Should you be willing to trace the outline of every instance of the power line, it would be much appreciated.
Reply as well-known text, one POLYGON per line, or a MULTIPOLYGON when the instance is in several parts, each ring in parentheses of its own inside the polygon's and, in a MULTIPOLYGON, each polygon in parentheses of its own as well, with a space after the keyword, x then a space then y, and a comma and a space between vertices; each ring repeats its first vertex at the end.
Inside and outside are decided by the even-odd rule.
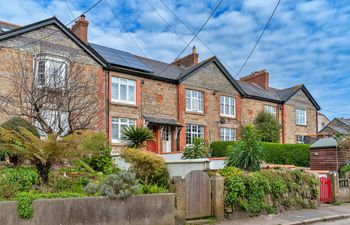
MULTIPOLYGON (((222 4, 223 0, 220 0, 220 1, 212 11, 211 13, 204 23, 193 37, 191 40, 185 47, 178 55, 176 58, 179 58, 184 52, 193 41, 203 29, 211 18, 215 12, 219 7, 222 4)), ((160 72, 160 74, 164 72, 164 71, 168 69, 171 64, 168 64, 166 68, 160 72)))
POLYGON ((73 19, 75 18, 75 17, 68 3, 68 0, 65 0, 66 5, 69 10, 71 15, 72 15, 73 19))
MULTIPOLYGON (((171 27, 171 25, 169 23, 158 11, 150 2, 151 1, 147 0, 146 1, 156 13, 168 26, 170 29, 171 27)), ((188 44, 176 30, 173 31, 177 34, 177 35, 186 45, 188 44)))
POLYGON ((132 36, 127 30, 124 26, 120 19, 119 18, 114 12, 113 9, 109 3, 108 0, 105 0, 106 4, 107 4, 111 11, 118 21, 124 31, 125 32, 126 32, 135 45, 139 50, 144 57, 146 57, 146 55, 144 51, 138 44, 134 38, 132 36))
MULTIPOLYGON (((195 33, 182 19, 178 16, 176 14, 170 7, 168 7, 166 3, 162 0, 159 1, 174 15, 176 19, 184 25, 187 29, 189 31, 194 35, 195 35, 195 33)), ((232 71, 234 70, 220 58, 219 58, 218 54, 217 54, 206 44, 197 36, 196 38, 200 41, 201 45, 202 44, 214 55, 227 67, 232 71)))
POLYGON ((255 50, 257 46, 265 32, 268 27, 268 26, 274 15, 281 1, 282 0, 278 0, 278 1, 274 9, 265 26, 263 30, 257 40, 252 49, 248 55, 242 66, 240 68, 234 78, 236 78, 240 73, 243 69, 247 63, 249 59, 255 50))
MULTIPOLYGON (((46 38, 58 32, 60 30, 56 30, 49 34, 44 37, 41 38, 28 43, 23 44, 23 45, 17 47, 18 49, 35 43, 41 41, 46 38)), ((103 1, 101 0, 99 0, 95 3, 82 13, 82 15, 86 14, 87 13, 95 7, 101 2, 103 1)), ((77 17, 65 25, 67 27, 81 17, 79 16, 77 17)))

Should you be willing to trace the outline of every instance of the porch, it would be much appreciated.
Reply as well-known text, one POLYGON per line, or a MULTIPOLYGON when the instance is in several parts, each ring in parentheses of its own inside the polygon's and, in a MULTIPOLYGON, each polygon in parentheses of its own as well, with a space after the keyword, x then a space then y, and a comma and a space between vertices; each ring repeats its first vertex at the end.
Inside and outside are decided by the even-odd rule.
POLYGON ((175 153, 181 151, 180 146, 179 137, 179 133, 183 126, 176 119, 168 118, 160 118, 148 116, 144 116, 145 122, 148 128, 152 130, 155 136, 154 140, 147 142, 147 150, 158 154, 167 153, 175 153))

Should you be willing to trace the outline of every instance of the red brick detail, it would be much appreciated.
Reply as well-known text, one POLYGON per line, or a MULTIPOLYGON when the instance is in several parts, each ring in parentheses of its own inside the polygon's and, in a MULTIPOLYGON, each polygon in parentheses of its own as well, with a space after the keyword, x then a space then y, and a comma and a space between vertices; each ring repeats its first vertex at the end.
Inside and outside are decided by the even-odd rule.
POLYGON ((285 105, 282 105, 282 143, 286 143, 285 131, 286 129, 286 109, 285 105))
POLYGON ((204 126, 204 140, 209 140, 209 131, 208 126, 204 126))
POLYGON ((208 92, 207 91, 203 91, 203 113, 205 114, 207 112, 208 106, 208 92))
POLYGON ((241 121, 242 111, 241 104, 242 106, 241 98, 242 97, 238 95, 235 97, 236 107, 236 119, 239 121, 241 121))
POLYGON ((97 124, 98 131, 99 130, 103 130, 104 128, 105 109, 105 101, 104 86, 104 77, 103 68, 100 66, 97 73, 98 84, 99 92, 98 91, 99 105, 98 116, 99 118, 97 124))
POLYGON ((143 126, 144 122, 142 118, 140 118, 136 120, 136 126, 139 127, 143 126))
POLYGON ((160 153, 162 148, 161 132, 161 130, 160 126, 156 126, 155 134, 155 138, 157 143, 157 152, 155 153, 160 153))
POLYGON ((136 105, 137 107, 141 106, 141 80, 136 80, 136 105))
POLYGON ((240 80, 250 82, 250 83, 254 83, 259 86, 265 89, 266 91, 269 87, 269 74, 266 70, 262 70, 260 71, 254 72, 251 74, 247 76, 241 77, 240 80))
POLYGON ((86 19, 85 21, 85 15, 81 15, 78 21, 77 20, 73 26, 72 25, 71 31, 85 43, 87 44, 88 42, 88 27, 89 23, 86 19))
POLYGON ((185 90, 185 86, 181 84, 179 84, 178 87, 178 120, 181 125, 183 125, 183 126, 179 132, 179 150, 181 151, 185 148, 186 142, 186 130, 184 118, 185 109, 186 109, 185 90))

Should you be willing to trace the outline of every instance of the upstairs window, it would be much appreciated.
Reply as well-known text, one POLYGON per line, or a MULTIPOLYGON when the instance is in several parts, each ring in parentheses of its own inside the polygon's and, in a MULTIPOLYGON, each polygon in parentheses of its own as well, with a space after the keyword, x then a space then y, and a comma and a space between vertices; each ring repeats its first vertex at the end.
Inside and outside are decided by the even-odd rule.
POLYGON ((132 126, 134 127, 136 123, 136 121, 135 119, 121 118, 113 117, 112 120, 112 142, 119 142, 125 140, 125 136, 123 134, 123 130, 127 127, 132 126))
POLYGON ((125 78, 112 77, 112 101, 121 103, 132 104, 136 104, 136 82, 135 80, 123 79, 125 78))
POLYGON ((268 105, 264 105, 264 112, 269 113, 275 116, 275 118, 277 113, 275 112, 277 111, 275 106, 268 105))
POLYGON ((235 98, 226 96, 220 96, 220 114, 224 116, 229 116, 234 117, 235 115, 235 98))
POLYGON ((198 112, 203 113, 204 111, 204 106, 203 102, 204 102, 203 92, 199 91, 191 90, 186 90, 186 111, 189 112, 198 112))
POLYGON ((64 58, 48 55, 41 55, 37 57, 36 58, 36 76, 37 86, 40 87, 59 88, 63 88, 65 85, 66 81, 66 77, 68 70, 68 64, 67 60, 63 59, 64 58))
POLYGON ((296 109, 296 125, 300 125, 305 126, 307 125, 307 121, 306 110, 304 109, 296 109))
POLYGON ((204 138, 204 126, 200 125, 190 124, 186 124, 186 144, 192 144, 194 139, 197 138, 204 138))

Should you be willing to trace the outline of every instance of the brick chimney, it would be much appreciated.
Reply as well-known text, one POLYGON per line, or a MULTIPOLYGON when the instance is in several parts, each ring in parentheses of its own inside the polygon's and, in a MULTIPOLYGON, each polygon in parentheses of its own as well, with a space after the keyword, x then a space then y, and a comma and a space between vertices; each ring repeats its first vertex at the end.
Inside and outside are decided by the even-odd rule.
POLYGON ((198 59, 199 55, 198 56, 196 48, 197 47, 193 46, 192 51, 192 53, 182 58, 179 58, 175 59, 175 61, 170 64, 174 64, 178 66, 182 66, 186 68, 190 67, 198 63, 198 59))
POLYGON ((245 81, 256 84, 257 85, 265 89, 266 91, 269 87, 269 74, 265 69, 263 70, 254 72, 251 74, 240 78, 240 80, 245 81))
POLYGON ((75 23, 72 27, 71 30, 74 34, 80 38, 84 43, 87 43, 88 41, 88 28, 89 22, 85 19, 85 15, 81 15, 79 19, 75 23))

